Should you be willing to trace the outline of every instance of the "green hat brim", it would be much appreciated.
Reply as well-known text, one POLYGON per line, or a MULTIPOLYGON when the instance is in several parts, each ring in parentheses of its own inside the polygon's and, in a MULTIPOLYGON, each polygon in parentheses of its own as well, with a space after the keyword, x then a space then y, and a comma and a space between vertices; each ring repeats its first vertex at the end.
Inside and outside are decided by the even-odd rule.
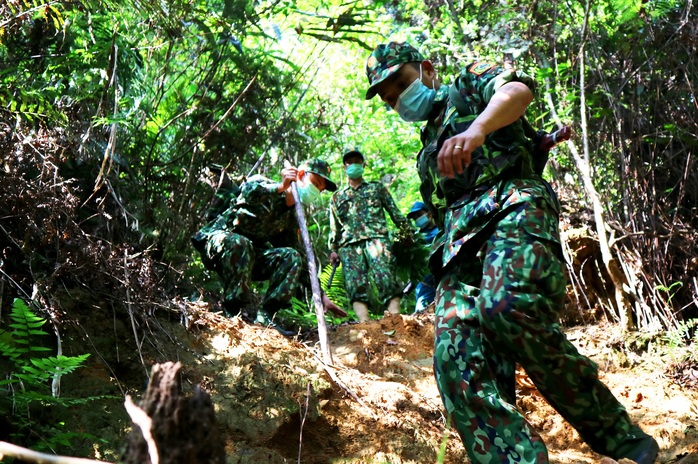
POLYGON ((318 174, 321 177, 326 180, 326 190, 331 191, 329 192, 334 192, 337 190, 337 186, 332 180, 325 176, 324 175, 318 174))
POLYGON ((366 93, 365 98, 366 100, 370 100, 376 95, 377 91, 376 87, 386 79, 398 71, 405 63, 400 63, 393 66, 389 67, 382 71, 379 75, 373 82, 370 86, 366 93))
POLYGON ((324 175, 316 171, 312 170, 307 170, 307 172, 309 172, 319 176, 323 178, 326 182, 326 190, 333 192, 337 190, 337 186, 331 179, 324 175))

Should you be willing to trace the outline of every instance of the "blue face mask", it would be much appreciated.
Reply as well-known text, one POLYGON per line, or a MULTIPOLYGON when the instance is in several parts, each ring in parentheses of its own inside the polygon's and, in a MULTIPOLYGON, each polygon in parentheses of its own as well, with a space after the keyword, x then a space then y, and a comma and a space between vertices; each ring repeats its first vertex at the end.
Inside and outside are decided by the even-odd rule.
POLYGON ((362 164, 354 163, 346 167, 346 171, 347 175, 350 179, 357 179, 361 178, 364 172, 364 169, 362 164))
POLYGON ((427 215, 423 215, 414 220, 416 226, 420 229, 424 228, 429 222, 429 219, 427 215))
POLYGON ((321 193, 317 186, 315 186, 312 182, 308 181, 305 185, 297 185, 297 189, 301 203, 305 205, 308 205, 315 202, 319 197, 321 193))
POLYGON ((427 120, 432 109, 436 91, 425 86, 422 82, 422 68, 420 63, 420 76, 408 87, 400 95, 397 100, 396 110, 402 119, 409 122, 427 120))

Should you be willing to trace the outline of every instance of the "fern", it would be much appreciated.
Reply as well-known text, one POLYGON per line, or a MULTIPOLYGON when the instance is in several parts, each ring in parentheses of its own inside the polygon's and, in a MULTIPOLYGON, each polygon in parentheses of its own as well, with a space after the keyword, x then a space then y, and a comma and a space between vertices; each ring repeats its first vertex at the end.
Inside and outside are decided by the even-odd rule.
POLYGON ((330 286, 329 280, 332 273, 332 265, 328 264, 323 269, 319 276, 321 286, 325 291, 330 300, 342 308, 348 309, 349 304, 348 297, 345 290, 345 281, 341 264, 337 267, 330 286))
MULTIPOLYGON (((279 310, 278 316, 284 323, 287 328, 304 327, 313 327, 317 325, 317 320, 312 299, 312 294, 306 291, 305 298, 301 299, 294 297, 291 302, 291 308, 279 310)), ((344 277, 341 269, 341 265, 337 268, 330 288, 328 288, 329 280, 332 270, 332 265, 327 265, 318 276, 321 287, 330 300, 345 310, 350 309, 348 299, 344 287, 344 277)), ((328 311, 325 316, 329 323, 334 324, 338 324, 347 319, 338 317, 328 311)), ((349 311, 350 319, 353 314, 349 311)))
MULTIPOLYGON (((679 348, 686 347, 692 341, 691 332, 693 330, 698 326, 698 319, 690 319, 686 321, 677 321, 677 326, 676 328, 665 333, 664 337, 670 348, 679 348)), ((698 339, 698 331, 695 331, 693 343, 698 339)))
POLYGON ((0 355, 10 361, 11 369, 0 382, 0 386, 6 386, 8 395, 0 397, 0 401, 11 403, 6 407, 0 404, 0 410, 12 411, 11 420, 19 431, 18 435, 28 435, 28 432, 38 428, 42 430, 44 445, 50 447, 52 443, 61 444, 72 434, 59 433, 55 427, 47 427, 34 424, 29 414, 30 406, 37 404, 44 406, 61 406, 66 407, 91 401, 98 398, 65 399, 52 396, 49 382, 58 376, 72 373, 84 363, 89 354, 71 357, 67 356, 42 356, 51 349, 34 342, 37 338, 49 335, 42 328, 47 321, 37 316, 21 299, 15 299, 10 315, 11 322, 8 326, 13 330, 0 333, 0 355))

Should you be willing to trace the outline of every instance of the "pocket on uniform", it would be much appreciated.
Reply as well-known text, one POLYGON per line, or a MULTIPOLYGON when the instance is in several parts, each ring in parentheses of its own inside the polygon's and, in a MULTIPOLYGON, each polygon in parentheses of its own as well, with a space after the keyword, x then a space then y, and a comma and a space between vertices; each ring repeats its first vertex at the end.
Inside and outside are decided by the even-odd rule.
POLYGON ((559 217, 555 208, 547 198, 536 198, 528 205, 525 220, 522 221, 522 230, 528 235, 553 244, 556 251, 560 258, 563 256, 559 232, 559 217))

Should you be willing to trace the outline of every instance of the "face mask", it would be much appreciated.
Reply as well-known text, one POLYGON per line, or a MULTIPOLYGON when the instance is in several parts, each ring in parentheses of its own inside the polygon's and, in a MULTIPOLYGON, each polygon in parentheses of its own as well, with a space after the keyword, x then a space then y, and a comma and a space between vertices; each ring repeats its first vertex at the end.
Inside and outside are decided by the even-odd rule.
POLYGON ((350 165, 346 167, 346 171, 347 175, 350 179, 357 179, 361 178, 364 172, 364 169, 362 164, 355 163, 350 165))
POLYGON ((422 82, 422 68, 420 64, 420 76, 406 89, 402 92, 398 98, 396 106, 396 110, 403 120, 410 122, 427 120, 431 112, 436 91, 425 86, 422 82))
POLYGON ((415 219, 415 223, 418 228, 421 229, 427 225, 429 221, 429 219, 427 215, 423 215, 415 219))
POLYGON ((315 202, 319 198, 321 191, 311 182, 307 181, 305 185, 297 185, 297 189, 301 203, 305 205, 308 205, 315 202))

